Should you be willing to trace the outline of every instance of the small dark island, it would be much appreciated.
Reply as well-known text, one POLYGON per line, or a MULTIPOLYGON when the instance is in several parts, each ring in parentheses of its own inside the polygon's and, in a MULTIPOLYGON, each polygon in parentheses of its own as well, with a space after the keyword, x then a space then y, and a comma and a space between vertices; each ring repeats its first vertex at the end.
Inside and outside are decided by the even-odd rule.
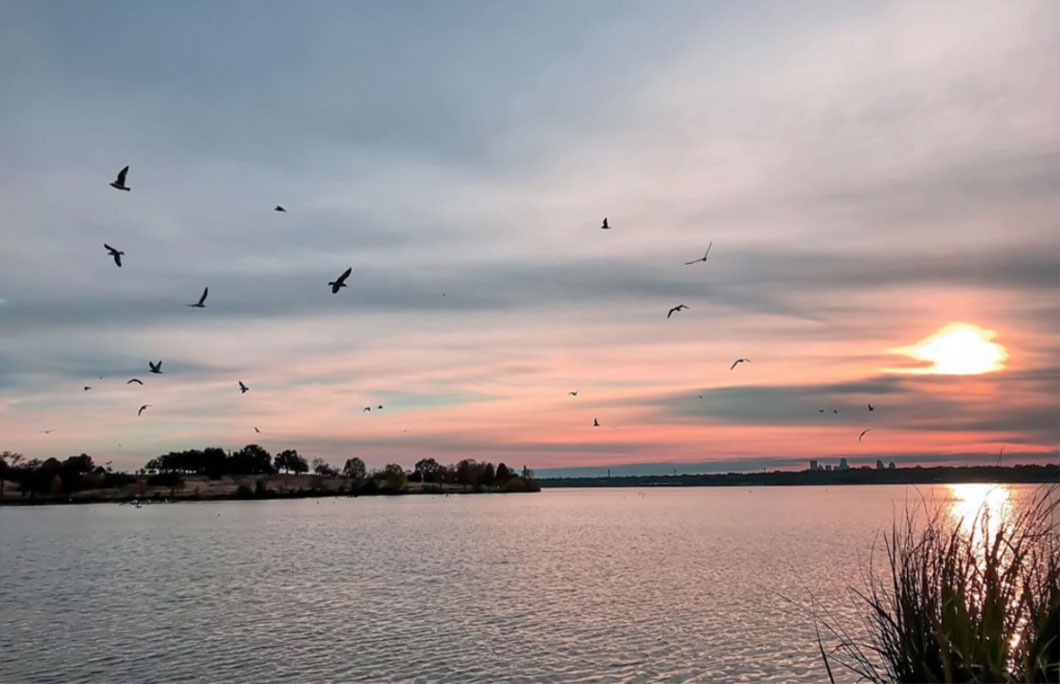
POLYGON ((395 463, 369 473, 362 459, 355 457, 346 460, 341 471, 318 457, 309 463, 294 450, 285 450, 273 456, 262 447, 254 443, 234 452, 215 447, 167 453, 149 461, 136 473, 113 471, 108 464, 98 466, 87 453, 61 460, 25 459, 21 454, 0 451, 0 505, 153 501, 194 501, 228 499, 261 499, 342 496, 539 492, 539 487, 528 467, 516 472, 503 463, 495 465, 466 458, 453 465, 442 465, 432 458, 421 459, 410 472, 395 463))

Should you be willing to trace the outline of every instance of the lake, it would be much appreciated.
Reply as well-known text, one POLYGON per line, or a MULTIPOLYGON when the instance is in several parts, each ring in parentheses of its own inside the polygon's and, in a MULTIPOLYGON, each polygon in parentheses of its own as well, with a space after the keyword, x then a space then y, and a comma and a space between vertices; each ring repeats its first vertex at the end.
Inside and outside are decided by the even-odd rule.
POLYGON ((811 596, 854 625, 862 613, 848 592, 865 568, 874 539, 907 504, 926 497, 956 514, 973 513, 979 505, 1020 506, 1035 486, 941 485, 917 488, 896 486, 549 490, 536 494, 344 498, 119 506, 114 504, 0 508, 0 680, 5 682, 306 681, 537 682, 820 682, 825 676, 816 645, 811 596))

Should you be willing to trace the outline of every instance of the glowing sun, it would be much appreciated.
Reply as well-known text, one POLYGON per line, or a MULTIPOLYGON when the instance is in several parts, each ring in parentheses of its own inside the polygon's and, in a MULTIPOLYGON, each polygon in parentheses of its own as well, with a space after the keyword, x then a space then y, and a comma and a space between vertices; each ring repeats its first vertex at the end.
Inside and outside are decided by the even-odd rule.
POLYGON ((896 369, 897 373, 968 375, 986 373, 1002 369, 1009 356, 1005 347, 992 341, 996 333, 968 323, 952 323, 913 345, 892 349, 893 353, 903 354, 919 361, 932 364, 926 367, 896 369))

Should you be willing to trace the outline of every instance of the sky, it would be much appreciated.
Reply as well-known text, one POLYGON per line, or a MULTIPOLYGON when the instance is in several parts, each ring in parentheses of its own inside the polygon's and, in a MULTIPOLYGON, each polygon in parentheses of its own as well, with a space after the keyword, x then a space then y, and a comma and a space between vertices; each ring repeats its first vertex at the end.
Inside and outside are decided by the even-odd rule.
POLYGON ((0 5, 0 447, 38 458, 82 453, 127 469, 169 450, 254 443, 340 463, 357 455, 369 465, 469 458, 532 467, 542 474, 802 468, 811 457, 826 462, 968 463, 1057 462, 1060 454, 1060 4, 1053 2, 404 2, 5 2, 0 5), (334 296, 326 284, 349 267, 348 287, 334 296), (127 163, 129 193, 107 186, 127 163), (107 256, 103 242, 125 251, 121 269, 107 256), (208 285, 206 309, 188 308, 208 285), (161 359, 163 375, 148 374, 147 361, 161 359), (941 344, 919 344, 944 329, 941 344))

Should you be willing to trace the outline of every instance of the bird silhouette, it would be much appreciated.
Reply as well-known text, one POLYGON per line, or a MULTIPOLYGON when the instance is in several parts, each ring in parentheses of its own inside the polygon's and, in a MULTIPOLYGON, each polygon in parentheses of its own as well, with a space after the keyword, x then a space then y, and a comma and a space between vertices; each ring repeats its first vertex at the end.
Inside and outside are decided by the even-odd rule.
POLYGON ((734 369, 738 364, 746 362, 746 363, 750 363, 751 361, 750 359, 744 358, 740 358, 733 362, 733 363, 730 367, 730 371, 734 369))
POLYGON ((122 265, 121 258, 125 253, 116 249, 104 243, 105 248, 113 259, 116 265, 120 268, 122 265))
POLYGON ((150 372, 156 374, 162 374, 161 365, 162 367, 162 359, 156 363, 149 361, 150 372))
POLYGON ((712 241, 708 244, 708 248, 702 258, 696 259, 685 263, 685 265, 690 265, 701 262, 706 262, 709 254, 710 249, 712 246, 712 241))
POLYGON ((369 406, 362 408, 362 412, 369 412, 371 411, 371 407, 369 406))
POLYGON ((858 441, 861 442, 863 437, 870 431, 873 429, 869 428, 862 431, 859 436, 858 441))
POLYGON ((91 390, 91 387, 89 386, 83 386, 83 391, 87 391, 91 390))
POLYGON ((874 411, 875 409, 875 407, 870 403, 871 404, 867 404, 867 407, 868 411, 874 411))
POLYGON ((241 392, 241 394, 245 394, 249 389, 242 381, 238 381, 238 385, 241 392))
POLYGON ((605 217, 600 228, 604 230, 608 230, 612 228, 608 225, 608 219, 605 217))
POLYGON ((569 391, 568 394, 573 397, 577 397, 578 395, 578 391, 569 391))
POLYGON ((345 282, 351 273, 352 271, 352 266, 345 271, 334 281, 327 283, 331 287, 331 291, 334 295, 338 293, 340 289, 347 286, 345 282))
POLYGON ((130 167, 127 164, 117 175, 116 180, 110 183, 110 186, 116 189, 125 191, 129 191, 132 189, 125 184, 127 175, 130 167))
POLYGON ((256 433, 260 433, 261 432, 258 427, 256 427, 255 425, 254 430, 256 433))
POLYGON ((276 205, 274 209, 275 212, 279 212, 286 213, 286 209, 280 205, 276 205))
POLYGON ((824 409, 818 409, 818 412, 823 414, 825 412, 824 409))
POLYGON ((838 410, 837 409, 833 409, 833 414, 838 414, 838 410))
POLYGON ((596 427, 600 427, 600 425, 598 421, 598 419, 594 418, 594 421, 593 426, 596 427))
POLYGON ((143 404, 138 411, 138 417, 140 417, 144 410, 145 411, 148 407, 152 406, 149 404, 143 404))
POLYGON ((378 410, 382 410, 384 407, 382 405, 378 405, 377 408, 378 410))
POLYGON ((141 385, 145 384, 140 380, 136 378, 131 378, 133 379, 128 380, 126 384, 130 384, 135 383, 141 385))
POLYGON ((672 315, 673 313, 682 311, 689 308, 687 305, 680 304, 670 309, 669 310, 667 316, 668 320, 672 315))
POLYGON ((203 292, 199 300, 195 303, 186 305, 186 306, 194 308, 205 308, 205 301, 208 295, 208 287, 206 287, 203 292))
POLYGON ((48 429, 46 430, 41 430, 40 433, 45 434, 49 434, 55 431, 55 429, 48 429))

